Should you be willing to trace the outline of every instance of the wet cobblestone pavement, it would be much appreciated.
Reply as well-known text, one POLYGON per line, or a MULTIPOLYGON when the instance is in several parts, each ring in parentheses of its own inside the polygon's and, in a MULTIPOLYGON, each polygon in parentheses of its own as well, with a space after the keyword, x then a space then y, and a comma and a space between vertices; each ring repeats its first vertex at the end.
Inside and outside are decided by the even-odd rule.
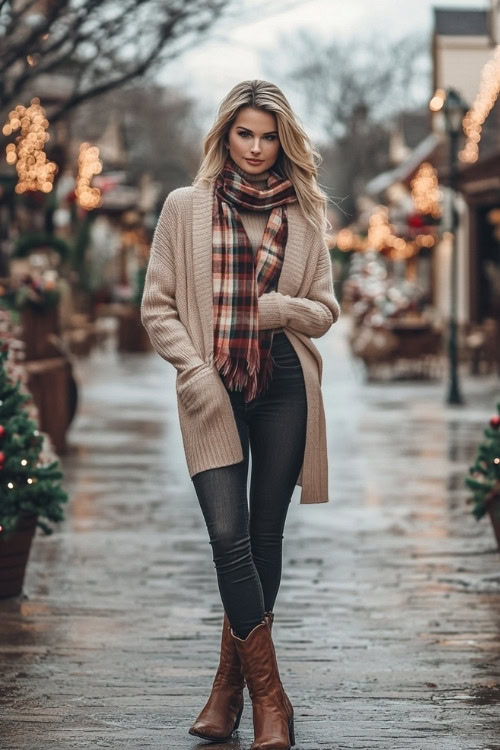
MULTIPOLYGON (((331 502, 315 506, 299 505, 297 487, 285 529, 283 580, 276 605, 273 632, 283 681, 296 710, 296 750, 434 750, 500 750, 500 558, 488 518, 476 522, 469 512, 463 479, 500 392, 498 377, 462 378, 466 407, 446 407, 443 382, 366 383, 347 352, 345 317, 317 342, 324 359, 324 394, 328 424, 331 502)), ((81 405, 70 433, 71 453, 63 460, 70 497, 66 520, 50 538, 37 534, 28 566, 24 596, 0 601, 0 747, 9 750, 90 748, 192 750, 203 747, 248 749, 253 738, 249 697, 239 729, 229 744, 198 742, 186 732, 207 698, 217 663, 222 612, 207 534, 186 467, 177 420, 173 369, 155 354, 122 356, 105 349, 80 362, 81 405)))

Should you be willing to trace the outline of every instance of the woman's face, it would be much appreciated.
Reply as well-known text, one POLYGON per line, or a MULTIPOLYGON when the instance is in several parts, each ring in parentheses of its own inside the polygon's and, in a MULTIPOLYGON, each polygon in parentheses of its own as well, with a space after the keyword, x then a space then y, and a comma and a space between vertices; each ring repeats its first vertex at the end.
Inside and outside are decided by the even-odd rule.
POLYGON ((278 157, 280 145, 277 129, 277 122, 274 114, 247 106, 240 110, 228 133, 229 153, 235 163, 246 172, 253 174, 258 174, 271 168, 278 157))

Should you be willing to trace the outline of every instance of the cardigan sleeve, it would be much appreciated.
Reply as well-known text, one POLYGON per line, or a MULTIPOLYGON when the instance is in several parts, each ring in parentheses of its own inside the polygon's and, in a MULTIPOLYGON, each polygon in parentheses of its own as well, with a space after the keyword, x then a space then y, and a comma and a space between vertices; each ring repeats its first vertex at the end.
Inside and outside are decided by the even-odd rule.
POLYGON ((187 330, 179 318, 175 300, 176 290, 176 281, 173 249, 179 218, 177 206, 173 197, 169 195, 164 204, 153 237, 141 305, 141 320, 149 335, 152 344, 157 353, 176 368, 179 373, 194 373, 196 369, 207 368, 207 365, 196 352, 187 330))
POLYGON ((322 243, 314 276, 307 297, 293 297, 289 295, 284 295, 276 291, 263 294, 259 298, 259 326, 261 330, 270 328, 287 327, 305 334, 311 337, 320 337, 325 334, 340 315, 340 306, 333 291, 332 268, 329 250, 326 243, 322 243))

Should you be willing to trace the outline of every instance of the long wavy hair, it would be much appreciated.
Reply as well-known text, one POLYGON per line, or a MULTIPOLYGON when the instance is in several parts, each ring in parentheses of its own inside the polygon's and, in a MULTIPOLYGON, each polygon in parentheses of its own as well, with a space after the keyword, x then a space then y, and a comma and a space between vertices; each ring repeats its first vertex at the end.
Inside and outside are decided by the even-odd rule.
POLYGON ((286 97, 276 85, 263 80, 246 80, 236 85, 221 102, 215 122, 205 138, 203 145, 203 155, 199 169, 193 183, 215 179, 222 170, 228 154, 226 146, 229 131, 241 108, 248 106, 274 114, 276 118, 280 143, 280 151, 273 168, 278 170, 293 183, 299 205, 307 221, 324 234, 329 225, 326 215, 328 198, 318 184, 317 169, 322 160, 320 155, 299 123, 286 97))

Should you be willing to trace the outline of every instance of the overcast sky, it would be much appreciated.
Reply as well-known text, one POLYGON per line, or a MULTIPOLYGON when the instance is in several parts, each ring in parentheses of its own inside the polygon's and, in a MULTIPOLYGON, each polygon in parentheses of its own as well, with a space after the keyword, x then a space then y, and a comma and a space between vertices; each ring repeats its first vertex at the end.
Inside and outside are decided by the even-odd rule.
MULTIPOLYGON (((203 128, 213 121, 219 102, 232 87, 241 80, 256 78, 271 79, 264 58, 272 65, 272 55, 288 36, 293 37, 301 29, 312 31, 321 40, 328 41, 340 36, 348 39, 374 32, 396 38, 414 32, 432 34, 433 8, 460 7, 483 9, 489 6, 488 0, 376 0, 284 0, 280 3, 269 2, 274 8, 285 7, 285 11, 266 14, 262 0, 234 0, 233 8, 242 9, 241 14, 232 11, 233 22, 220 22, 211 37, 188 52, 180 59, 168 65, 160 75, 161 82, 182 88, 199 101, 203 128)), ((293 107, 297 107, 300 117, 305 118, 298 101, 294 102, 293 91, 286 89, 278 73, 272 82, 282 86, 293 107)))

